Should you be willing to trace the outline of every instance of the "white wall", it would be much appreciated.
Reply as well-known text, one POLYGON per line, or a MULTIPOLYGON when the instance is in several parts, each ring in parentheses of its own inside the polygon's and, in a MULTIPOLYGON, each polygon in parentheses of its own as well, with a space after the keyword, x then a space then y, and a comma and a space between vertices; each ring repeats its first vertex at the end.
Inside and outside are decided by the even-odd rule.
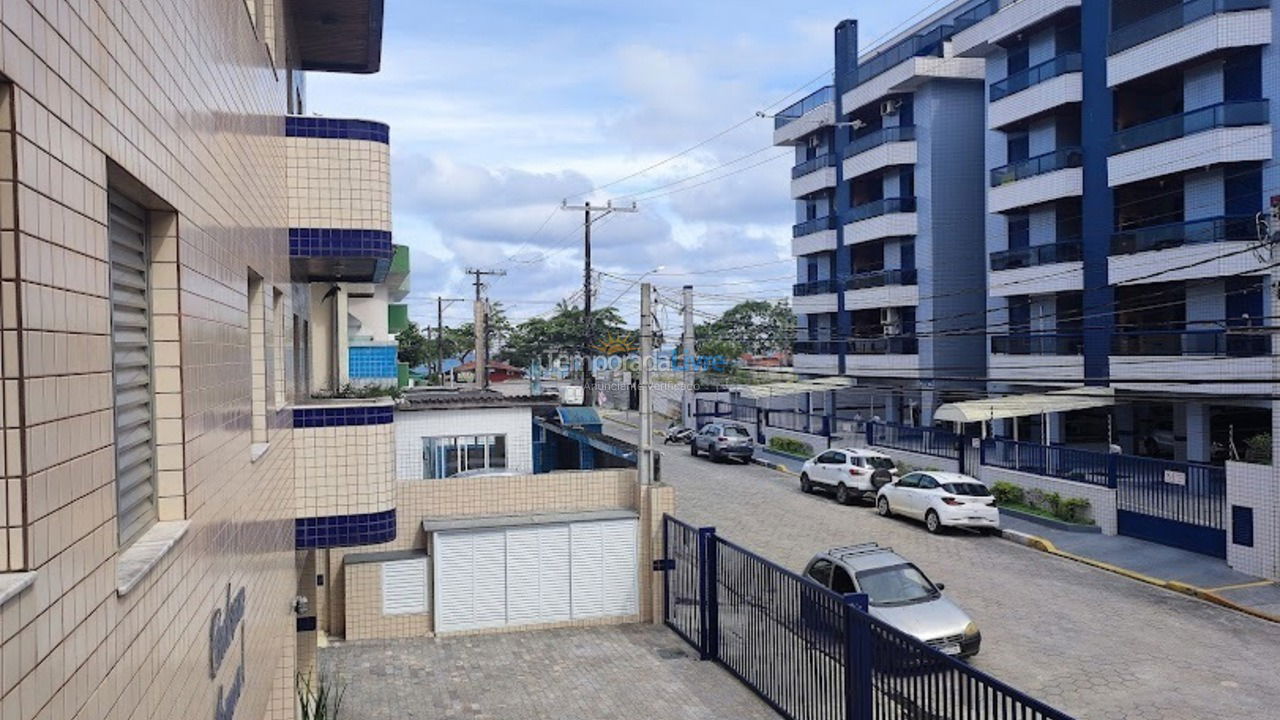
POLYGON ((401 480, 422 479, 423 438, 430 437, 493 434, 505 434, 508 470, 523 473, 533 473, 532 444, 532 412, 527 406, 506 408, 418 410, 410 411, 400 410, 395 415, 396 477, 401 480))
POLYGON ((1227 562, 1233 569, 1257 576, 1280 579, 1280 487, 1280 482, 1275 467, 1228 461, 1227 466, 1227 562), (1253 547, 1238 545, 1233 542, 1232 506, 1251 507, 1253 516, 1253 547))
POLYGON ((1037 489, 1042 491, 1059 493, 1063 498, 1084 498, 1090 502, 1089 515, 1106 535, 1117 535, 1116 504, 1116 491, 1109 488, 988 466, 982 466, 979 477, 983 482, 989 486, 997 482, 1006 482, 1025 489, 1037 489))
POLYGON ((381 284, 377 285, 347 285, 347 289, 364 294, 371 290, 373 298, 351 297, 348 301, 348 312, 352 320, 349 330, 350 335, 371 336, 374 341, 392 340, 388 327, 388 306, 389 302, 387 286, 381 284))

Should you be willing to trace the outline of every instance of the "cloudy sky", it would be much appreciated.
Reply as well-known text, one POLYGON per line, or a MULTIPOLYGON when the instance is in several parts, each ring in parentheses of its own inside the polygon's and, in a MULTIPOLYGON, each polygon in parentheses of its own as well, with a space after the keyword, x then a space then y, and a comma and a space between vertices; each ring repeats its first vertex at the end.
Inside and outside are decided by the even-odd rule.
MULTIPOLYGON (((830 81, 833 26, 845 16, 859 19, 862 48, 943 0, 901 0, 894 2, 810 0, 801 3, 755 0, 652 0, 617 3, 577 0, 387 0, 382 72, 375 76, 309 75, 308 113, 381 119, 392 126, 394 238, 412 248, 411 316, 434 325, 436 296, 468 297, 472 292, 466 266, 506 269, 508 275, 492 280, 488 292, 517 320, 544 312, 582 286, 581 214, 559 211, 561 201, 636 201, 641 211, 600 220, 593 228, 593 266, 603 272, 596 303, 616 303, 633 323, 638 293, 627 279, 661 266, 651 278, 663 297, 677 298, 681 284, 694 284, 698 310, 716 314, 741 299, 786 297, 795 272, 788 248, 794 207, 789 197, 789 149, 771 148, 772 121, 752 118, 756 110, 784 107, 830 81)), ((446 314, 447 325, 466 320, 470 307, 458 303, 446 314)))

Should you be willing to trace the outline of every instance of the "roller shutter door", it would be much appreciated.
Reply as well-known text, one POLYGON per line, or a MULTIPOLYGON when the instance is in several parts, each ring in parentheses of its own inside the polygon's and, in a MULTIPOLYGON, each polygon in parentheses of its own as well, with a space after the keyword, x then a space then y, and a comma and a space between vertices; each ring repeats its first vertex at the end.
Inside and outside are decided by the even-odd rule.
POLYGON ((148 260, 144 210, 114 195, 109 201, 109 223, 113 368, 118 530, 121 543, 126 545, 143 532, 156 518, 155 499, 151 345, 150 341, 148 260))

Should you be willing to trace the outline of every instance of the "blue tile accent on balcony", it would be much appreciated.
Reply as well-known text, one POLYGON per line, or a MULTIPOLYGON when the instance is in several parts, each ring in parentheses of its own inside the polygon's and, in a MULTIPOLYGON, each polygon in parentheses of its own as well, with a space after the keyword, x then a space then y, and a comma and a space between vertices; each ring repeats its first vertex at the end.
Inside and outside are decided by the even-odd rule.
POLYGON ((301 116, 286 116, 286 136, 293 137, 363 140, 389 144, 389 126, 384 123, 365 120, 301 116))
POLYGON ((309 257, 316 256, 339 257, 373 257, 390 261, 394 254, 391 231, 362 229, 318 228, 289 228, 290 257, 309 257))
POLYGON ((397 345, 375 345, 353 346, 349 348, 349 377, 354 380, 363 380, 382 379, 393 380, 397 378, 397 345))
POLYGON ((387 404, 364 406, 337 406, 333 407, 317 406, 295 407, 293 411, 293 425, 295 429, 304 428, 361 426, 392 423, 394 415, 393 407, 387 404))
POLYGON ((365 514, 304 518, 296 518, 295 523, 295 545, 297 549, 328 548, 378 544, 394 540, 396 536, 396 510, 392 509, 387 511, 365 514))

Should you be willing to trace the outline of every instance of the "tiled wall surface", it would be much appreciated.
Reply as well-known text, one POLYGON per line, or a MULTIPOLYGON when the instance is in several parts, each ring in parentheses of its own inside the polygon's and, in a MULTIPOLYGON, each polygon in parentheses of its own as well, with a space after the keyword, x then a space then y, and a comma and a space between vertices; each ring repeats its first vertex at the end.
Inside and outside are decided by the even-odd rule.
MULTIPOLYGON (((227 690, 243 660, 246 680, 234 715, 239 718, 292 717, 286 678, 292 675, 293 613, 293 445, 283 416, 267 413, 267 454, 250 462, 251 395, 245 283, 250 268, 283 293, 286 314, 293 312, 287 267, 286 72, 270 67, 269 47, 282 59, 281 32, 256 32, 240 0, 98 0, 90 2, 4 1, 0 12, 0 115, 0 326, 3 332, 4 486, 5 508, 4 570, 34 570, 34 585, 0 606, 0 718, 23 720, 213 717, 219 689, 227 690), (158 450, 160 517, 190 520, 188 531, 130 593, 117 594, 117 541, 111 419, 107 242, 107 186, 148 207, 161 258, 153 258, 157 433, 169 439, 158 450), (216 677, 210 678, 209 622, 229 590, 245 592, 245 615, 216 677)), ((385 151, 366 150, 368 172, 385 174, 385 151)), ((385 202, 369 197, 367 213, 386 222, 385 202)), ((266 0, 262 19, 283 17, 277 0, 266 0)))
POLYGON ((1266 578, 1280 579, 1280 486, 1280 476, 1273 465, 1261 465, 1227 461, 1226 503, 1227 537, 1227 562, 1233 568, 1242 572, 1266 578), (1236 520, 1249 521, 1250 527, 1237 529, 1236 520))
POLYGON ((382 611, 382 562, 366 562, 347 565, 345 579, 346 583, 345 598, 347 624, 345 637, 350 640, 376 638, 400 638, 425 636, 431 633, 431 612, 423 613, 384 615, 382 611))
POLYGON ((389 172, 389 145, 384 141, 329 137, 289 137, 287 141, 289 177, 289 227, 361 229, 389 231, 391 227, 389 172))
POLYGON ((293 409, 293 442, 297 451, 295 455, 296 515, 300 519, 333 516, 365 515, 387 511, 394 507, 394 438, 390 400, 361 404, 333 403, 299 406, 293 409))

